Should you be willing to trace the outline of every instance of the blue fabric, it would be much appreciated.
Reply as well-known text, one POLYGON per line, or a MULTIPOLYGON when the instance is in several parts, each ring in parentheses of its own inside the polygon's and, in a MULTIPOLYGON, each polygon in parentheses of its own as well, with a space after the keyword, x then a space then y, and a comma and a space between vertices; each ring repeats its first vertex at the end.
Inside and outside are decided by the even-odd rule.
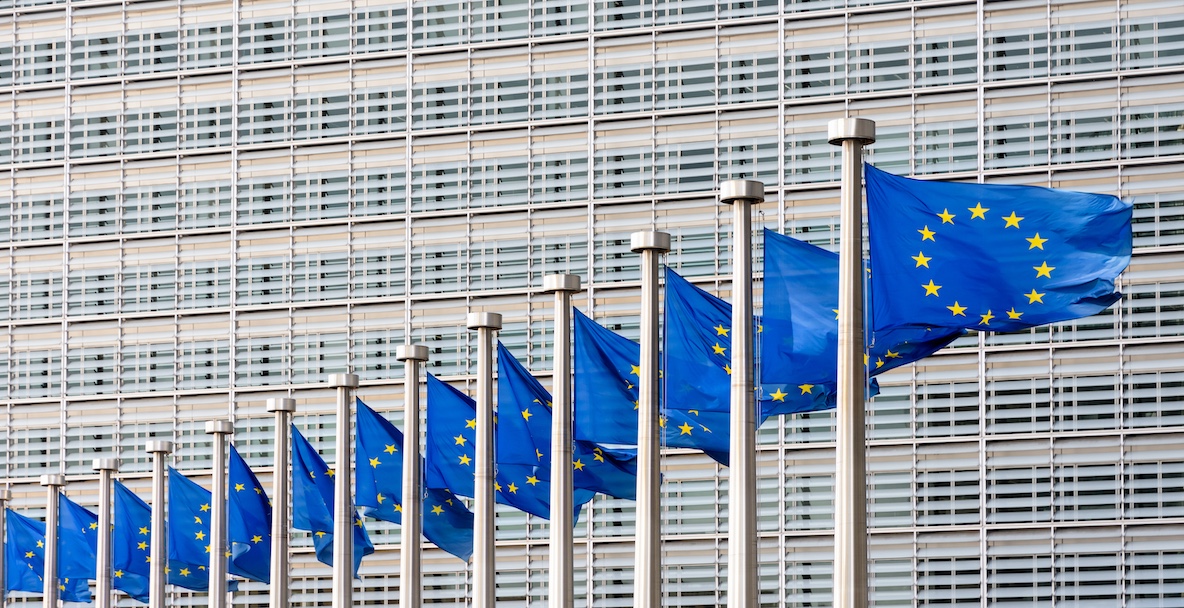
POLYGON ((1130 264, 1132 205, 1112 196, 1031 187, 915 180, 892 175, 867 165, 866 172, 872 278, 873 318, 877 327, 885 329, 904 327, 968 329, 1005 332, 1094 315, 1120 299, 1113 281, 1130 264))
MULTIPOLYGON (((317 560, 327 565, 333 566, 334 492, 334 473, 302 434, 293 424, 291 428, 292 450, 292 528, 312 532, 317 560)), ((363 557, 375 552, 361 518, 354 514, 353 570, 355 577, 363 557)))
POLYGON ((150 537, 151 515, 150 507, 141 499, 120 482, 116 481, 114 495, 114 523, 112 537, 113 588, 122 591, 138 601, 148 604, 150 585, 150 563, 148 559, 150 554, 150 537))
MULTIPOLYGON (((356 502, 367 516, 398 524, 402 524, 403 486, 403 434, 398 428, 359 399, 357 403, 356 424, 356 502)), ((465 561, 472 556, 474 527, 473 515, 456 496, 446 490, 433 489, 425 491, 421 497, 422 534, 431 542, 445 551, 465 561)))
POLYGON ((57 545, 58 549, 58 576, 65 579, 95 580, 97 569, 98 519, 96 514, 70 500, 63 494, 59 493, 59 512, 57 545))
POLYGON ((232 574, 264 583, 270 582, 272 507, 265 491, 255 475, 233 445, 230 445, 227 526, 227 540, 231 555, 228 561, 228 570, 232 574))
POLYGON ((208 567, 212 540, 210 536, 211 492, 192 481, 170 466, 168 472, 168 553, 169 583, 196 591, 207 591, 209 580, 208 567))
MULTIPOLYGON (((6 537, 5 548, 6 572, 5 589, 10 592, 17 591, 36 593, 43 593, 45 530, 45 522, 34 520, 6 508, 6 537)), ((88 603, 92 601, 87 580, 83 578, 70 578, 63 576, 59 578, 59 596, 62 601, 88 603)), ((59 558, 59 565, 63 562, 59 558)))

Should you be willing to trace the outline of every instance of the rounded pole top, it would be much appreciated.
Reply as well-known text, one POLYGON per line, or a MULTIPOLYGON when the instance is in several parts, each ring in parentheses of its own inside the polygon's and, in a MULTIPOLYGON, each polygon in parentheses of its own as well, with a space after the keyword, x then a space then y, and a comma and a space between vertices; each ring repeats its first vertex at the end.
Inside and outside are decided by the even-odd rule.
POLYGON ((44 474, 40 476, 40 485, 49 487, 53 486, 60 487, 65 485, 65 479, 63 475, 59 474, 44 474))
POLYGON ((498 330, 502 329, 502 315, 498 313, 486 312, 469 312, 466 318, 467 329, 480 329, 484 328, 498 330))
POLYGON ((146 448, 147 452, 155 454, 157 453, 164 454, 171 453, 174 448, 173 442, 166 440, 149 440, 146 444, 146 448))
POLYGON ((328 381, 330 387, 337 388, 357 388, 360 384, 359 376, 349 373, 343 373, 341 374, 330 374, 328 381))
POLYGON ((738 202, 760 203, 765 201, 765 197, 764 193, 765 187, 761 181, 748 180, 728 180, 720 184, 720 202, 728 204, 738 202))
POLYGON ((118 470, 120 460, 117 458, 99 458, 92 461, 92 470, 101 471, 113 471, 118 470))
POLYGON ((404 344, 396 347, 396 359, 399 361, 416 361, 425 362, 429 360, 430 356, 428 347, 418 344, 404 344))
POLYGON ((271 413, 281 412, 292 413, 296 410, 295 398, 271 398, 267 400, 267 411, 271 413))
POLYGON ((205 423, 205 432, 208 434, 232 434, 234 431, 233 424, 228 420, 212 420, 205 423))
POLYGON ((631 234, 631 251, 638 253, 648 250, 653 250, 662 253, 668 252, 671 247, 671 237, 669 233, 654 231, 639 231, 631 234))
POLYGON ((553 274, 544 276, 543 285, 543 289, 545 293, 561 292, 565 291, 570 292, 578 292, 581 288, 581 279, 578 275, 566 274, 553 274))
POLYGON ((11 491, 7 486, 0 489, 0 504, 2 504, 10 500, 11 500, 11 491))
POLYGON ((844 118, 842 119, 835 119, 828 122, 828 142, 834 145, 839 145, 846 140, 855 140, 865 145, 876 141, 876 130, 874 121, 861 118, 844 118))

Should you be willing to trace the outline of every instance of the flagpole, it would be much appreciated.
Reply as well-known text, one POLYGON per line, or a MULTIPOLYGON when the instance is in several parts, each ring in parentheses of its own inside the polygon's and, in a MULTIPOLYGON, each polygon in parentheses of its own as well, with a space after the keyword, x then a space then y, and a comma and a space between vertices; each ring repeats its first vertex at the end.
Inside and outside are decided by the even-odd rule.
POLYGON ((634 608, 659 608, 662 604, 660 482, 659 365, 659 257, 670 250, 670 235, 664 232, 640 231, 631 234, 631 250, 641 254, 642 293, 641 297, 638 426, 637 492, 634 589, 634 608))
POLYGON ((553 608, 574 608, 573 571, 574 552, 573 533, 573 447, 571 381, 571 296, 581 288, 580 276, 565 274, 552 274, 544 277, 543 292, 555 294, 554 362, 552 396, 551 488, 550 499, 551 512, 550 527, 548 607, 553 608))
POLYGON ((233 433, 233 424, 227 420, 212 420, 206 422, 205 432, 213 436, 213 477, 211 495, 210 550, 208 600, 208 608, 224 608, 226 604, 227 588, 227 558, 226 554, 227 512, 226 436, 233 433))
POLYGON ((430 358, 427 346, 406 344, 396 347, 396 359, 404 362, 404 418, 403 475, 401 515, 402 525, 400 560, 400 606, 420 606, 422 593, 421 567, 422 533, 422 462, 421 449, 419 382, 421 364, 430 358))
POLYGON ((494 457, 493 406, 493 376, 494 332, 502 328, 502 314, 487 312, 474 312, 467 315, 467 328, 478 332, 478 371, 476 407, 474 517, 474 559, 473 607, 478 608, 489 608, 495 604, 494 510, 494 457))
MULTIPOLYGON (((6 486, 0 489, 0 541, 7 542, 5 536, 7 530, 6 523, 7 510, 11 495, 10 489, 6 486)), ((6 569, 8 565, 5 558, 6 551, 0 550, 0 581, 7 581, 6 569)), ((7 606, 7 597, 6 584, 0 583, 0 606, 7 606)))
POLYGON ((836 608, 864 608, 868 606, 865 402, 864 388, 866 369, 864 362, 863 261, 862 148, 875 141, 875 122, 866 119, 848 118, 828 122, 828 142, 842 147, 840 215, 839 314, 837 408, 837 445, 836 449, 834 602, 836 608))
POLYGON ((167 555, 165 519, 166 486, 165 471, 165 456, 173 451, 173 442, 164 440, 149 440, 146 445, 146 451, 153 456, 153 470, 150 551, 150 594, 149 608, 166 608, 165 598, 167 555))
POLYGON ((756 407, 754 399, 754 372, 752 338, 753 315, 752 288, 751 205, 764 202, 764 184, 758 181, 732 180, 721 183, 720 202, 733 206, 733 256, 731 346, 730 440, 728 510, 728 608, 754 608, 760 605, 757 581, 758 559, 756 509, 756 407))
POLYGON ((333 608, 350 608, 353 604, 353 527, 357 515, 352 506, 352 451, 351 432, 352 414, 351 393, 360 383, 357 374, 330 374, 328 385, 337 389, 337 428, 335 448, 337 461, 334 482, 334 498, 333 583, 333 608))
POLYGON ((60 488, 65 485, 64 475, 56 474, 48 474, 40 476, 40 485, 47 487, 47 507, 43 578, 43 600, 45 608, 57 608, 59 595, 57 539, 58 535, 59 503, 60 488))
POLYGON ((290 428, 292 415, 295 410, 295 400, 290 398, 273 398, 267 400, 267 411, 275 414, 274 443, 274 466, 272 496, 271 560, 269 597, 271 606, 275 608, 287 608, 289 604, 289 590, 288 586, 289 568, 288 542, 289 538, 290 504, 290 428))
POLYGON ((97 570, 96 608, 111 608, 113 582, 112 575, 112 542, 111 538, 112 518, 112 473, 118 469, 119 460, 114 458, 93 459, 92 469, 99 471, 100 478, 98 516, 98 528, 96 570, 97 570))

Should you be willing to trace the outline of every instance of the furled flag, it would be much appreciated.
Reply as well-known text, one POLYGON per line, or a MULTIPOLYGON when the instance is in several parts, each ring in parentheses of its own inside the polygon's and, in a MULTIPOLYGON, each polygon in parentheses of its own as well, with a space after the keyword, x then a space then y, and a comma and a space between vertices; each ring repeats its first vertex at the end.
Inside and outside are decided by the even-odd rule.
POLYGON ((255 475, 232 444, 230 445, 227 523, 227 540, 231 555, 228 564, 228 570, 232 574, 264 583, 270 582, 272 508, 267 495, 255 475))
MULTIPOLYGON (((638 422, 640 345, 605 328, 575 309, 574 404, 574 435, 576 439, 603 444, 636 446, 638 437, 638 422)), ((721 463, 728 463, 729 413, 688 409, 673 408, 668 405, 661 417, 662 441, 667 446, 702 450, 721 463)))
MULTIPOLYGON (((359 399, 356 416, 356 502, 367 516, 398 524, 402 523, 403 485, 403 434, 391 423, 359 399)), ((445 551, 465 561, 471 557, 473 550, 473 515, 456 496, 446 490, 432 489, 422 493, 422 532, 431 542, 445 551)))
POLYGON ((148 603, 150 586, 150 537, 151 515, 150 507, 146 503, 119 481, 115 481, 114 498, 114 523, 112 537, 112 549, 113 587, 144 603, 148 603))
MULTIPOLYGON (((5 591, 21 591, 35 593, 43 593, 45 534, 45 524, 17 513, 6 508, 5 575, 5 591)), ((70 578, 63 575, 59 579, 59 596, 62 601, 88 603, 92 601, 87 580, 83 578, 70 578)))
POLYGON ((58 573, 61 578, 92 580, 97 578, 97 566, 98 518, 96 514, 68 499, 64 493, 59 493, 58 526, 58 573))
MULTIPOLYGON (((474 495, 476 411, 475 402, 464 393, 428 374, 427 379, 427 412, 425 461, 425 488, 447 489, 461 496, 474 495)), ((550 516, 550 485, 541 474, 541 468, 533 465, 497 463, 495 485, 496 500, 525 512, 545 518, 550 516)), ((574 500, 576 519, 583 504, 592 499, 594 492, 577 491, 574 500)))
MULTIPOLYGON (((334 473, 298 429, 292 424, 292 527, 312 532, 318 561, 333 566, 334 504, 334 473)), ((356 577, 363 556, 375 552, 362 520, 354 511, 354 573, 356 577)))
MULTIPOLYGON (((775 387, 769 396, 776 413, 806 412, 834 407, 837 367, 839 262, 837 254, 766 229, 764 240, 765 259, 764 264, 763 330, 760 345, 760 373, 762 385, 775 387)), ((902 328, 878 331, 868 322, 866 331, 868 350, 865 359, 869 374, 873 376, 932 354, 964 333, 961 329, 902 328)))
POLYGON ((1115 197, 1026 186, 974 184, 915 180, 896 176, 866 165, 874 325, 885 330, 898 327, 964 328, 985 331, 1011 331, 1093 315, 1107 308, 1122 296, 1115 291, 1115 279, 1130 263, 1132 205, 1115 197))
MULTIPOLYGON (((497 429, 498 463, 532 465, 539 468, 538 479, 549 481, 551 470, 552 409, 551 396, 518 360, 499 341, 498 348, 498 403, 499 419, 497 429)), ((613 497, 636 500, 636 451, 608 449, 591 442, 576 440, 572 447, 573 488, 606 494, 613 497)))
POLYGON ((168 579, 169 583, 196 591, 207 591, 209 580, 208 564, 213 541, 210 537, 211 492, 186 477, 174 468, 168 467, 168 508, 167 545, 169 574, 168 579))

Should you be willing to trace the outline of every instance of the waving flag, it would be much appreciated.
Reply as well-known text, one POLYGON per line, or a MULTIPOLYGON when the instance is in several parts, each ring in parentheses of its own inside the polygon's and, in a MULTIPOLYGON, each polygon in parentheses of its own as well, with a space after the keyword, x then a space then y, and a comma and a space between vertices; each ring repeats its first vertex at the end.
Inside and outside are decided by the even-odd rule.
POLYGON ((272 507, 261 484, 234 446, 230 444, 228 507, 227 523, 228 545, 231 553, 227 569, 232 574, 267 584, 270 579, 272 507))
POLYGON ((112 538, 113 587, 144 603, 149 601, 151 510, 146 503, 120 482, 116 480, 114 496, 114 524, 112 538))
POLYGON ((95 580, 97 576, 96 562, 98 535, 98 518, 96 514, 70 500, 63 493, 59 493, 58 526, 58 573, 61 578, 88 580, 95 580))
MULTIPOLYGON (((312 532, 318 561, 331 566, 333 562, 334 496, 334 473, 302 434, 292 424, 292 475, 293 511, 292 527, 312 532)), ((354 573, 356 574, 364 555, 373 554, 374 548, 361 519, 354 513, 354 573)))
POLYGON ((197 591, 207 591, 209 580, 208 564, 210 551, 213 545, 210 536, 211 492, 186 477, 174 468, 168 467, 168 551, 169 583, 197 591))
MULTIPOLYGON (((41 594, 44 590, 43 580, 45 556, 45 523, 32 519, 6 508, 5 575, 5 591, 21 591, 41 594)), ((63 576, 59 578, 59 596, 62 601, 88 603, 92 600, 86 578, 71 578, 63 576)))

